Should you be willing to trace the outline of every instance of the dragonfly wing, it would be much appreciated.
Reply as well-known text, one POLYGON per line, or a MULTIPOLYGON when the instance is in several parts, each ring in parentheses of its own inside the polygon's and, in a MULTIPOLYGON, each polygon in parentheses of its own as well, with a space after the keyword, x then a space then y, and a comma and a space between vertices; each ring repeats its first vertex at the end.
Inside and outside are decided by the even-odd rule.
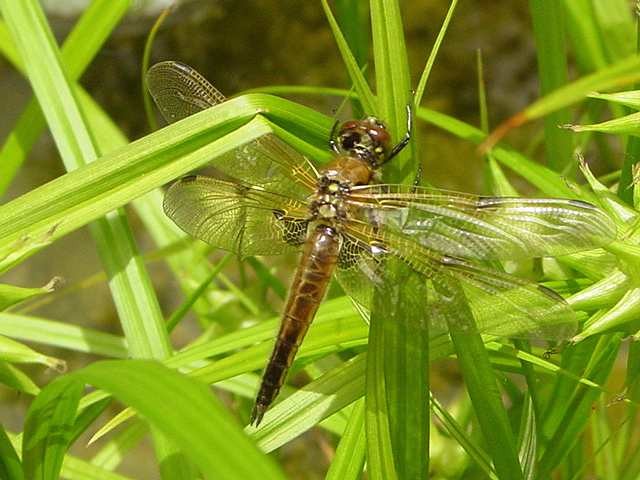
MULTIPOLYGON (((246 184, 261 186, 267 190, 304 200, 315 186, 318 173, 308 159, 274 135, 268 134, 257 139, 212 160, 211 165, 221 172, 246 184)), ((166 61, 153 65, 146 74, 146 81, 148 88, 167 122, 173 122, 225 101, 225 97, 192 67, 175 61, 166 61)))
POLYGON ((174 61, 165 61, 153 65, 146 74, 146 85, 166 121, 170 123, 180 120, 205 109, 225 101, 225 97, 199 73, 190 66, 174 61))
POLYGON ((273 134, 266 134, 257 139, 212 160, 210 165, 227 176, 238 179, 244 184, 259 186, 266 190, 277 193, 306 202, 308 197, 315 189, 317 182, 317 172, 309 160, 282 140, 273 134))
POLYGON ((375 287, 382 284, 382 266, 385 254, 382 250, 372 247, 367 243, 349 235, 342 235, 343 239, 335 275, 336 279, 345 292, 362 306, 369 308, 372 304, 375 287))
POLYGON ((233 252, 242 257, 257 255, 273 255, 297 250, 304 241, 307 231, 306 206, 293 200, 255 186, 248 186, 204 176, 188 176, 174 183, 165 194, 163 207, 166 214, 185 232, 216 247, 233 252))
MULTIPOLYGON (((429 287, 427 296, 430 325, 435 333, 450 328, 457 328, 462 332, 469 328, 465 319, 461 301, 470 306, 478 331, 505 337, 522 338, 565 339, 574 333, 577 325, 575 313, 563 299, 553 291, 517 277, 479 266, 450 256, 437 254, 409 237, 396 233, 353 222, 346 225, 345 232, 362 243, 374 243, 379 250, 399 258, 416 271, 424 275, 429 287)), ((380 262, 384 255, 378 255, 380 262)))
POLYGON ((547 288, 498 271, 490 270, 450 257, 444 257, 440 259, 442 275, 435 274, 432 281, 441 308, 436 307, 437 312, 450 328, 458 328, 463 331, 467 328, 467 323, 461 313, 459 318, 450 319, 450 310, 460 310, 459 305, 466 300, 472 311, 477 328, 481 332, 504 337, 564 340, 572 336, 577 331, 577 321, 575 313, 562 297, 547 288))
POLYGON ((354 188, 347 200, 353 217, 410 235, 423 246, 446 255, 471 259, 488 260, 518 259, 545 256, 557 256, 600 247, 615 238, 615 225, 603 211, 588 203, 576 200, 497 197, 482 197, 424 188, 399 185, 375 185, 354 188))

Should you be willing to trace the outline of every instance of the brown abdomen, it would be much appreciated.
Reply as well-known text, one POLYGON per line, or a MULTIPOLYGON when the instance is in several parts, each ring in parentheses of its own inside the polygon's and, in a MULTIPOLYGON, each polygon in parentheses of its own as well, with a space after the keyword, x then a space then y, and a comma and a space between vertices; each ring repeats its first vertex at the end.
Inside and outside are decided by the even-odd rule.
POLYGON ((259 424, 266 410, 275 399, 286 377, 287 372, 327 290, 340 251, 340 238, 333 228, 320 225, 306 239, 301 258, 292 283, 282 319, 280 328, 272 354, 263 374, 261 384, 251 418, 251 423, 259 424))

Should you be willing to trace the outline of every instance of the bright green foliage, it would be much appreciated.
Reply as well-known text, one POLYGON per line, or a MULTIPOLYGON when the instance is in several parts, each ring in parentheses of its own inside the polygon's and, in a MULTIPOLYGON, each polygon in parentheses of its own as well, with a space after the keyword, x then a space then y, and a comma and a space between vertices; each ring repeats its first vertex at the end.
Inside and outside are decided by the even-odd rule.
MULTIPOLYGON (((255 257, 242 262, 241 273, 255 275, 256 288, 244 289, 225 274, 237 264, 230 254, 214 265, 207 259, 211 249, 187 238, 163 213, 160 187, 272 132, 318 163, 332 157, 326 146, 333 119, 304 106, 269 93, 352 96, 353 106, 384 119, 395 139, 404 136, 409 105, 419 126, 427 124, 476 147, 487 139, 489 108, 479 54, 481 129, 421 104, 431 93, 427 83, 456 12, 471 6, 452 0, 442 15, 442 26, 421 72, 410 72, 400 1, 370 0, 370 28, 362 24, 364 1, 320 2, 353 89, 275 86, 239 96, 131 142, 77 82, 130 7, 129 0, 94 0, 59 49, 37 0, 0 0, 0 53, 29 80, 35 93, 0 150, 0 194, 11 184, 43 129, 49 128, 68 173, 0 206, 0 272, 8 271, 70 233, 88 224, 105 273, 117 311, 122 335, 79 326, 84 312, 64 322, 34 316, 17 308, 52 290, 0 284, 0 384, 28 398, 29 410, 21 432, 0 431, 0 478, 13 480, 96 479, 127 480, 115 470, 146 435, 153 440, 158 469, 163 479, 220 478, 284 478, 277 450, 316 426, 329 432, 335 451, 326 479, 360 479, 364 469, 370 479, 459 478, 611 478, 632 479, 640 476, 638 444, 640 272, 638 141, 640 113, 640 65, 634 21, 627 0, 529 0, 541 96, 499 128, 494 140, 508 129, 537 119, 546 160, 543 164, 503 142, 485 156, 488 194, 518 195, 517 175, 540 195, 595 202, 615 221, 619 237, 602 249, 532 262, 507 261, 490 265, 536 279, 565 297, 581 322, 580 331, 553 356, 536 344, 480 335, 468 306, 457 313, 468 322, 465 334, 434 335, 429 322, 435 288, 401 262, 389 262, 371 312, 365 312, 343 295, 324 301, 292 368, 311 377, 302 388, 288 384, 259 427, 244 426, 279 318, 264 318, 265 298, 286 296, 284 285, 269 263, 255 257), (167 262, 186 299, 170 316, 161 313, 147 266, 152 261, 167 262), (444 400, 430 394, 430 374, 446 358, 456 358, 465 389, 444 400), (131 203, 158 250, 140 256, 123 207, 131 203), (203 334, 177 352, 169 334, 193 310, 203 334), (93 355, 88 366, 64 373, 67 359, 40 354, 40 345, 93 355), (576 148, 623 167, 597 179, 583 158, 573 162, 576 148), (92 459, 80 459, 68 451, 89 433, 102 448, 92 459), (40 387, 22 368, 25 363, 55 369, 57 378, 40 387), (620 386, 611 380, 620 352, 628 352, 624 399, 616 397, 620 386), (624 159, 615 158, 594 137, 626 141, 624 159), (123 407, 103 425, 95 421, 114 399, 123 407), (220 311, 233 318, 222 329, 212 320, 220 311), (208 386, 212 385, 233 400, 222 404, 208 386), (608 407, 616 399, 624 413, 616 418, 608 407)), ((384 170, 385 182, 412 184, 420 163, 416 127, 410 146, 384 170)), ((465 296, 461 286, 452 283, 446 287, 465 296)))

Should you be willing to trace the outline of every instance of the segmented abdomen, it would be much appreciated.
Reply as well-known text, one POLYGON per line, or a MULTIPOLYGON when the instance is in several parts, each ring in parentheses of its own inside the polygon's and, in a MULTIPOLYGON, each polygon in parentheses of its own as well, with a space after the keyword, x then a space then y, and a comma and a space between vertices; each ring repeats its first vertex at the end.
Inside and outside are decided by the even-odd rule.
POLYGON ((340 249, 340 236, 333 228, 322 225, 315 228, 306 240, 300 260, 292 283, 274 348, 264 372, 251 419, 251 423, 259 424, 266 410, 276 397, 286 377, 288 370, 325 294, 335 267, 340 249))

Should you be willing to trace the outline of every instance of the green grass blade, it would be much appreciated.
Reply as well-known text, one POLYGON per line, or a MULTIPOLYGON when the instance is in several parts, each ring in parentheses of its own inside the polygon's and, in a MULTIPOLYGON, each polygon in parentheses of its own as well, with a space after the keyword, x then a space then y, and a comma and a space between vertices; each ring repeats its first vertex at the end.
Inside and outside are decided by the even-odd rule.
POLYGON ((427 291, 424 277, 408 271, 404 265, 395 267, 388 262, 385 268, 385 275, 394 275, 390 281, 385 282, 387 290, 384 295, 377 295, 383 300, 376 307, 377 321, 382 323, 384 347, 384 368, 387 402, 396 468, 399 478, 425 478, 428 474, 428 456, 429 414, 428 377, 429 353, 427 322, 429 318, 429 310, 425 308, 427 291), (397 304, 388 301, 389 298, 397 300, 397 304), (394 285, 394 290, 388 291, 389 285, 394 285))
POLYGON ((522 471, 519 463, 517 446, 492 367, 483 340, 476 330, 472 314, 467 303, 461 286, 450 281, 445 291, 440 294, 443 307, 447 309, 447 320, 455 320, 456 327, 449 332, 456 350, 456 354, 476 416, 499 478, 522 479, 522 471), (459 331, 460 325, 464 325, 464 332, 459 331), (451 306, 445 303, 451 301, 451 306))
POLYGON ((8 308, 28 299, 51 293, 59 282, 60 278, 54 278, 46 285, 42 287, 28 288, 5 284, 0 284, 0 311, 8 309, 8 308))
POLYGON ((17 392, 25 393, 29 395, 37 395, 40 389, 33 381, 33 380, 19 369, 8 363, 0 361, 0 383, 17 392))
POLYGON ((360 478, 364 464, 366 448, 366 441, 364 425, 365 407, 364 398, 356 401, 349 417, 349 421, 336 450, 335 456, 326 475, 325 480, 357 480, 360 478))
POLYGON ((262 454, 246 437, 237 423, 212 396, 205 386, 156 363, 147 361, 112 361, 95 363, 78 372, 74 375, 109 392, 144 416, 144 418, 170 438, 198 466, 206 478, 229 479, 258 477, 263 478, 283 478, 272 460, 262 454), (183 425, 190 425, 186 430, 183 425))
POLYGON ((84 386, 65 377, 61 377, 51 383, 38 395, 29 408, 25 422, 22 449, 23 467, 25 478, 36 480, 52 480, 58 478, 65 454, 72 439, 76 409, 84 386))
MULTIPOLYGON (((92 3, 84 13, 63 44, 61 51, 61 56, 70 79, 77 80, 105 42, 111 32, 119 22, 127 11, 131 4, 130 0, 100 0, 92 3)), ((39 137, 46 124, 36 100, 31 100, 19 118, 17 124, 7 138, 0 152, 0 195, 2 195, 24 161, 33 144, 39 137)), ((18 70, 23 70, 22 61, 9 37, 0 36, 3 54, 11 61, 18 70)), ((4 31, 5 26, 2 22, 0 31, 4 31)))
POLYGON ((0 360, 12 363, 31 363, 40 364, 52 369, 59 371, 66 371, 66 363, 62 360, 42 354, 19 342, 0 335, 0 360))
POLYGON ((445 35, 447 31, 457 5, 458 0, 451 0, 447 12, 432 48, 415 91, 414 100, 414 104, 416 107, 420 105, 424 94, 431 71, 445 35))
MULTIPOLYGON (((368 16, 367 2, 360 0, 336 0, 334 4, 337 22, 354 57, 358 65, 361 72, 366 75, 367 63, 369 59, 369 46, 370 30, 368 16)), ((366 115, 361 104, 357 98, 351 97, 352 114, 353 118, 362 118, 366 115)))
POLYGON ((24 478, 22 466, 21 462, 6 433, 2 425, 0 423, 0 478, 8 480, 23 480, 24 478))
MULTIPOLYGON (((371 14, 373 49, 375 67, 378 110, 380 117, 388 127, 394 142, 398 142, 406 134, 407 118, 407 106, 412 105, 411 82, 399 4, 396 0, 371 0, 371 14)), ((417 169, 418 161, 415 157, 415 142, 410 142, 409 146, 386 166, 383 174, 386 180, 396 183, 410 183, 414 181, 417 169)))
MULTIPOLYGON (((366 378, 366 409, 365 420, 367 444, 367 463, 369 475, 373 480, 384 479, 392 480, 398 478, 395 464, 391 430, 385 371, 385 365, 386 357, 390 354, 385 351, 384 332, 384 322, 389 319, 379 318, 374 313, 382 302, 380 295, 376 295, 374 301, 374 309, 372 313, 369 331, 368 346, 369 354, 367 359, 366 378)), ((391 355, 397 352, 390 352, 391 355)))
MULTIPOLYGON (((544 96, 566 84, 568 80, 567 72, 566 49, 564 37, 564 12, 561 3, 555 0, 530 0, 529 5, 533 23, 533 30, 535 39, 538 64, 538 77, 540 84, 540 95, 544 96)), ((544 133, 547 164, 554 170, 561 171, 572 161, 572 137, 566 132, 558 129, 558 125, 564 125, 570 121, 570 112, 566 109, 559 109, 544 117, 544 133)))
MULTIPOLYGON (((550 405, 549 413, 545 415, 544 438, 549 438, 545 443, 546 448, 538 465, 538 474, 541 479, 547 477, 555 467, 559 465, 576 444, 590 417, 593 403, 601 393, 597 390, 588 388, 582 384, 576 385, 569 380, 561 378, 554 388, 554 404, 550 405)), ((610 336, 601 336, 592 353, 588 345, 583 346, 584 353, 590 354, 583 376, 594 382, 601 383, 608 377, 613 366, 620 347, 621 333, 610 336)), ((584 368, 584 360, 576 356, 575 363, 578 368, 584 368)))
MULTIPOLYGON (((388 262, 385 266, 385 277, 382 288, 376 291, 371 317, 367 375, 366 420, 369 468, 372 478, 424 478, 428 473, 429 427, 428 368, 429 348, 426 312, 420 307, 426 296, 426 286, 423 278, 412 272, 401 262, 388 262)), ((379 111, 396 143, 405 136, 407 127, 407 106, 412 105, 410 76, 399 2, 392 0, 372 0, 370 4, 377 93, 379 111)), ((383 177, 388 181, 396 183, 412 183, 419 168, 413 141, 409 146, 384 167, 383 177)))
POLYGON ((326 0, 322 0, 322 6, 337 44, 350 77, 364 109, 368 114, 376 115, 378 111, 374 96, 360 68, 356 59, 350 49, 349 45, 344 37, 336 20, 326 0))
POLYGON ((603 93, 593 93, 589 95, 589 97, 607 101, 616 104, 628 107, 634 110, 640 110, 640 90, 632 90, 630 91, 624 91, 607 94, 603 93))
POLYGON ((250 426, 245 429, 265 452, 271 452, 297 437, 317 424, 322 420, 343 409, 362 396, 364 389, 364 375, 366 358, 366 354, 360 354, 332 369, 321 376, 273 407, 265 417, 265 422, 257 429, 250 426))
POLYGON ((595 91, 602 91, 620 88, 634 83, 640 80, 640 55, 633 55, 557 89, 534 102, 517 114, 506 120, 494 130, 482 146, 486 149, 494 145, 511 129, 520 126, 529 121, 541 118, 554 112, 582 101, 586 96, 595 91))
POLYGON ((318 125, 325 125, 328 132, 331 123, 325 116, 283 100, 263 95, 253 94, 234 99, 158 131, 110 154, 87 166, 58 178, 0 207, 0 261, 5 255, 18 256, 24 252, 34 254, 41 242, 52 241, 102 215, 163 184, 207 163, 214 158, 273 130, 268 122, 261 118, 226 136, 223 142, 211 142, 225 133, 245 123, 260 111, 269 110, 277 121, 297 123, 298 129, 308 132, 318 132, 318 125))
POLYGON ((9 313, 0 313, 0 334, 16 339, 73 350, 79 352, 83 352, 115 358, 126 358, 128 352, 124 338, 115 335, 48 319, 9 313))
POLYGON ((571 125, 566 127, 575 132, 587 132, 591 131, 618 135, 629 135, 640 136, 640 127, 638 123, 640 119, 640 112, 636 112, 625 116, 594 124, 584 125, 571 125))
POLYGON ((565 13, 567 32, 567 36, 574 46, 573 51, 576 57, 577 62, 583 72, 595 71, 605 67, 609 62, 597 23, 597 19, 593 10, 593 3, 589 0, 563 0, 561 3, 565 13))
MULTIPOLYGON (((12 32, 30 79, 67 170, 74 170, 96 159, 99 155, 66 76, 56 44, 39 4, 34 1, 0 3, 4 15, 12 32), (38 50, 41 55, 30 55, 32 49, 38 50)), ((129 341, 130 354, 135 357, 164 358, 170 353, 170 347, 159 306, 143 263, 139 256, 124 211, 112 213, 92 225, 91 229, 104 266, 110 278, 110 286, 123 329, 129 341)))

